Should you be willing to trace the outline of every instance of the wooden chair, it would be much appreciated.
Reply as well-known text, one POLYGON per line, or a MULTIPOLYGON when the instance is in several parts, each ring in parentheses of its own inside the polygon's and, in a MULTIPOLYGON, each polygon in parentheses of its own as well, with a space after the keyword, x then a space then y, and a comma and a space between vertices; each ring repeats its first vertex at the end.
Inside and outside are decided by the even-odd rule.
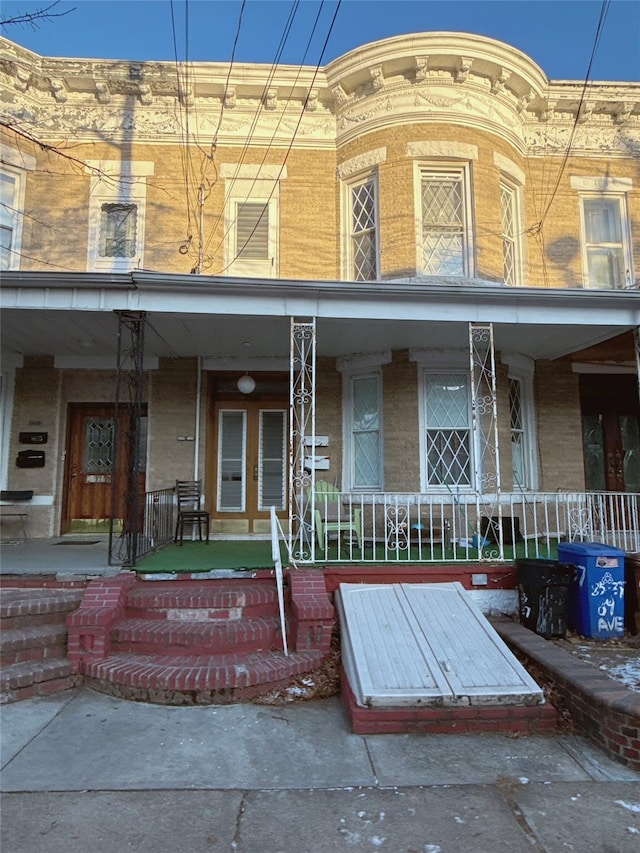
POLYGON ((0 521, 4 522, 7 521, 20 525, 21 535, 21 542, 27 542, 26 524, 30 509, 33 496, 33 490, 2 490, 0 493, 0 521))
POLYGON ((203 525, 206 531, 205 542, 209 542, 210 522, 210 516, 209 512, 201 508, 201 480, 188 481, 176 480, 176 486, 177 504, 178 508, 174 542, 183 545, 184 528, 185 524, 191 525, 192 531, 197 524, 198 533, 198 540, 202 541, 203 525))
POLYGON ((315 483, 315 510, 314 514, 317 540, 320 550, 326 550, 329 533, 354 535, 359 549, 362 549, 362 533, 361 512, 360 508, 353 508, 341 502, 341 494, 336 486, 318 479, 315 483))

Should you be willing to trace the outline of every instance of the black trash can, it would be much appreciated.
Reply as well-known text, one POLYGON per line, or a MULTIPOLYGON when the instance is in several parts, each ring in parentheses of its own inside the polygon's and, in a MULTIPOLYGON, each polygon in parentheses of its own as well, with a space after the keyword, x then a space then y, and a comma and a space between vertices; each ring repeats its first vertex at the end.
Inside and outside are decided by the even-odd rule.
POLYGON ((519 612, 521 624, 545 638, 566 636, 569 605, 569 591, 574 572, 574 566, 553 560, 537 559, 518 559, 516 563, 519 600, 519 612))

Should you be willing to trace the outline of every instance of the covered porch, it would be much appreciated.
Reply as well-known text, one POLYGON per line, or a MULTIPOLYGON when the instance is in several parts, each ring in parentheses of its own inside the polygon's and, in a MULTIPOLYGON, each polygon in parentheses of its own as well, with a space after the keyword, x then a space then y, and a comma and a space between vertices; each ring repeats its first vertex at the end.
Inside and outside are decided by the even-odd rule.
MULTIPOLYGON (((132 407, 133 462, 127 467, 137 475, 118 487, 137 503, 123 526, 125 560, 129 565, 173 538, 174 479, 189 476, 204 481, 204 504, 212 514, 214 540, 269 537, 269 507, 276 504, 288 555, 302 564, 371 564, 510 561, 519 556, 552 556, 559 540, 594 539, 629 550, 640 550, 635 448, 630 448, 627 489, 622 475, 589 488, 582 465, 582 432, 576 374, 623 377, 637 387, 640 293, 512 288, 477 280, 412 280, 374 283, 242 280, 136 272, 117 276, 8 273, 2 284, 3 346, 7 354, 3 384, 3 480, 15 488, 35 484, 30 539, 68 532, 72 416, 92 401, 113 405, 114 388, 120 388, 119 404, 132 407), (364 489, 354 474, 354 423, 346 388, 351 379, 375 374, 384 375, 378 431, 384 451, 377 484, 372 477, 364 489), (46 470, 13 470, 19 432, 31 426, 36 405, 14 379, 27 361, 33 378, 40 368, 53 395, 46 470), (244 454, 226 480, 220 410, 231 424, 249 423, 251 400, 259 417, 269 411, 283 449, 274 477, 257 427, 253 457, 248 450, 251 432, 242 433, 244 454), (435 373, 441 390, 453 370, 467 382, 465 424, 449 424, 450 410, 434 428, 424 420, 424 377, 435 373), (514 424, 510 397, 513 376, 529 379, 528 424, 514 424), (243 375, 256 382, 248 396, 235 387, 243 375), (333 488, 332 508, 315 483, 327 481, 333 488), (526 426, 530 431, 526 454, 517 443, 526 426), (570 475, 564 476, 561 462, 571 454, 570 475), (561 398, 571 384, 572 410, 561 398), (458 457, 447 441, 454 434, 458 457), (518 482, 528 466, 527 483, 518 482)), ((123 554, 121 541, 112 557, 123 554)))

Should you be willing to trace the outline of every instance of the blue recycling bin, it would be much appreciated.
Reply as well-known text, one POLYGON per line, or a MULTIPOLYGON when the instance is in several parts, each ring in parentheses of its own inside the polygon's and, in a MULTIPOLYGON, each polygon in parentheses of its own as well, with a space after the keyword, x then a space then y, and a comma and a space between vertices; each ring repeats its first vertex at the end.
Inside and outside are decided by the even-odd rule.
POLYGON ((559 543, 558 548, 558 559, 563 563, 574 564, 575 571, 570 591, 569 623, 572 630, 585 637, 604 639, 624 636, 624 594, 625 578, 624 569, 625 551, 601 543, 585 542, 559 543))

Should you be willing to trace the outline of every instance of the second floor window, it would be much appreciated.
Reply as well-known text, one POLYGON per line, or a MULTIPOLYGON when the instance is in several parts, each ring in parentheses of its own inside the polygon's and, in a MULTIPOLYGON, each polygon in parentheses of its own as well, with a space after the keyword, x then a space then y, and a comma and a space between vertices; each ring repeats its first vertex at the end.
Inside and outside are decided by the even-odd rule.
POLYGON ((269 259, 269 209, 268 204, 259 202, 245 202, 237 205, 236 212, 236 258, 264 260, 269 259))
POLYGON ((462 168, 445 170, 423 169, 421 175, 422 275, 457 276, 471 275, 469 232, 468 190, 466 184, 466 170, 462 168))
POLYGON ((626 287, 630 265, 627 232, 626 210, 624 195, 617 196, 586 197, 581 198, 584 235, 583 250, 586 286, 593 288, 613 289, 626 287))
POLYGON ((373 176, 362 182, 349 186, 351 211, 350 232, 350 254, 351 278, 355 281, 363 281, 374 280, 378 279, 376 211, 376 183, 373 176))
POLYGON ((521 235, 518 190, 513 186, 504 182, 500 186, 502 243, 503 247, 503 272, 505 284, 512 286, 521 284, 521 235))
POLYGON ((138 209, 136 204, 106 203, 101 206, 100 235, 100 241, 99 256, 105 258, 132 258, 136 256, 137 236, 137 219, 138 209))

